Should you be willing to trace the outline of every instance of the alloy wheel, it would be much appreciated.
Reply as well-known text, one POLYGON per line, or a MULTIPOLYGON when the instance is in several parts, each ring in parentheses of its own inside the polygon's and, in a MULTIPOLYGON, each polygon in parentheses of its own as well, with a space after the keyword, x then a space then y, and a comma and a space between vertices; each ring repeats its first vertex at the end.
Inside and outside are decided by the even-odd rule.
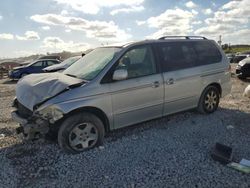
POLYGON ((93 147, 96 143, 98 139, 98 131, 94 124, 90 123, 82 123, 77 125, 71 130, 71 131, 69 135, 69 143, 72 148, 78 151, 82 151, 89 148, 93 147))

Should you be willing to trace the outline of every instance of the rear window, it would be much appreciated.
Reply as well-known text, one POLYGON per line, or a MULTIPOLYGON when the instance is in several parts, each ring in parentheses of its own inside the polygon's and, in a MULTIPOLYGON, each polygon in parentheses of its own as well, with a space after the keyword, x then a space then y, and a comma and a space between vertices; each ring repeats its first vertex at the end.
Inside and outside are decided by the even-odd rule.
POLYGON ((211 42, 207 41, 194 41, 190 42, 184 41, 186 42, 168 42, 159 44, 158 48, 160 53, 160 59, 162 64, 163 72, 172 71, 188 68, 190 68, 203 65, 211 64, 220 62, 222 58, 222 56, 216 45, 211 42))
POLYGON ((222 60, 222 56, 220 52, 216 46, 216 45, 209 41, 198 41, 196 42, 192 42, 195 50, 197 54, 198 60, 198 64, 201 65, 205 65, 209 64, 216 63, 220 62, 222 60))

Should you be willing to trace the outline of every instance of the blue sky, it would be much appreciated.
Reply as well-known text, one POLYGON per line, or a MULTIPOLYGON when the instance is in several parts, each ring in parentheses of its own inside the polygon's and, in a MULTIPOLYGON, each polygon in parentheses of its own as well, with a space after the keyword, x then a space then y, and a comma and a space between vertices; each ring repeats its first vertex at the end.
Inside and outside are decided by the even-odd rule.
POLYGON ((36 53, 42 53, 60 51, 64 50, 71 51, 83 51, 89 48, 93 48, 104 44, 108 44, 140 40, 160 37, 164 35, 200 35, 217 40, 221 34, 224 43, 238 44, 239 43, 250 44, 250 0, 233 1, 225 0, 195 0, 191 1, 183 0, 177 0, 175 1, 167 0, 83 0, 10 0, 6 1, 1 1, 0 10, 0 57, 15 57, 24 56, 36 53))

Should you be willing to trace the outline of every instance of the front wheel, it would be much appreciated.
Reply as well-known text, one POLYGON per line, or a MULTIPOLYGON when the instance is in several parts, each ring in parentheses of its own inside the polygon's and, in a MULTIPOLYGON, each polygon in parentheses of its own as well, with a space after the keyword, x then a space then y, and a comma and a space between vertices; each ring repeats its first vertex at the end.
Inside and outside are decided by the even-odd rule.
POLYGON ((72 153, 79 153, 100 145, 103 143, 104 135, 105 132, 103 123, 102 122, 98 117, 93 114, 87 113, 78 113, 67 118, 63 123, 59 130, 58 135, 58 142, 60 147, 67 152, 72 153))
POLYGON ((218 88, 214 86, 208 86, 203 92, 200 98, 198 106, 198 110, 200 113, 207 114, 212 113, 217 110, 219 104, 220 98, 220 94, 218 88))

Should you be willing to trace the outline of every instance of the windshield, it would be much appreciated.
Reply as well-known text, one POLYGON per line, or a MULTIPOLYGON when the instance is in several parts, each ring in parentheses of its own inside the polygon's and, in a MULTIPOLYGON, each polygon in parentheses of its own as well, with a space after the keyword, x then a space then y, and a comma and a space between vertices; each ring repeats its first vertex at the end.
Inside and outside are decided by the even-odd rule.
POLYGON ((120 51, 120 48, 97 48, 86 55, 71 66, 64 71, 63 73, 68 75, 86 80, 91 80, 95 78, 104 68, 113 58, 116 52, 120 51))
POLYGON ((65 65, 71 66, 69 65, 71 65, 82 57, 78 56, 75 56, 77 57, 71 57, 65 60, 60 64, 65 65))

